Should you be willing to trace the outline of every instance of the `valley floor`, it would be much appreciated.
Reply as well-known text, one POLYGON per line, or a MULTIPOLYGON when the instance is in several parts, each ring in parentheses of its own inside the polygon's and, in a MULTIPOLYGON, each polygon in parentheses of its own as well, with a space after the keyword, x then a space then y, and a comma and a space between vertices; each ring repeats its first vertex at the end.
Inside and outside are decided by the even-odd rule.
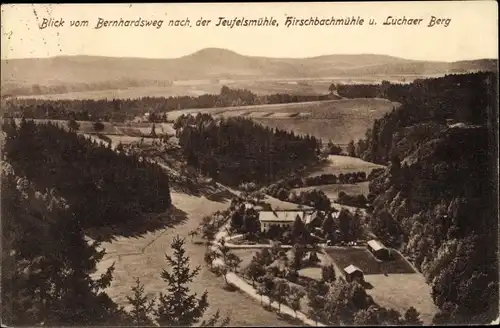
POLYGON ((160 276, 162 270, 167 268, 164 255, 171 252, 170 245, 176 234, 186 238, 185 246, 192 267, 201 265, 201 271, 191 286, 192 290, 200 294, 207 290, 210 304, 209 309, 205 315, 209 316, 220 308, 222 314, 231 316, 231 326, 291 326, 292 324, 279 317, 274 313, 265 311, 259 303, 240 291, 228 291, 223 288, 225 283, 223 278, 218 278, 208 270, 203 259, 206 246, 193 244, 187 234, 191 230, 197 228, 203 216, 228 207, 228 202, 214 202, 202 197, 192 196, 181 193, 172 192, 173 205, 179 210, 185 213, 187 219, 183 224, 149 233, 139 237, 119 237, 112 241, 103 244, 107 254, 98 266, 98 275, 115 262, 115 269, 112 283, 107 292, 111 298, 120 305, 127 306, 126 296, 130 296, 132 287, 136 278, 140 278, 145 287, 145 292, 150 296, 157 296, 160 292, 165 290, 166 286, 160 276))

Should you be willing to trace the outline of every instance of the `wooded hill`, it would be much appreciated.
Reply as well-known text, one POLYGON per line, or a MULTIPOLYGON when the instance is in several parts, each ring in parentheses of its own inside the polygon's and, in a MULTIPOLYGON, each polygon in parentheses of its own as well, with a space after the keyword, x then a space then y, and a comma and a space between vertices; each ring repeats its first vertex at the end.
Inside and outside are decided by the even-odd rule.
POLYGON ((43 192, 53 189, 56 195, 63 197, 83 228, 98 227, 121 224, 131 220, 137 220, 145 213, 158 213, 169 209, 171 202, 168 177, 159 165, 142 160, 138 156, 118 153, 103 144, 99 144, 73 132, 69 132, 51 123, 38 125, 31 121, 23 121, 17 127, 13 120, 6 120, 3 125, 3 130, 6 134, 4 154, 6 160, 18 175, 25 177, 35 185, 36 189, 43 192))
POLYGON ((207 114, 198 114, 197 116, 187 115, 180 116, 174 124, 179 140, 179 144, 188 164, 209 176, 227 185, 236 186, 246 182, 254 182, 258 184, 266 184, 305 168, 309 165, 317 163, 321 147, 321 141, 311 136, 302 136, 296 135, 292 132, 264 127, 247 118, 224 118, 217 120, 207 114))
POLYGON ((402 105, 375 122, 372 130, 367 132, 366 139, 357 142, 356 153, 363 159, 380 163, 390 163, 389 168, 370 183, 370 191, 374 196, 371 229, 388 245, 399 248, 414 260, 416 267, 422 271, 432 287, 432 295, 436 304, 442 311, 435 316, 435 323, 489 323, 498 316, 498 173, 496 163, 498 154, 497 95, 497 77, 492 73, 478 73, 465 75, 452 75, 441 78, 418 81, 410 85, 393 87, 393 99, 397 99, 402 105))

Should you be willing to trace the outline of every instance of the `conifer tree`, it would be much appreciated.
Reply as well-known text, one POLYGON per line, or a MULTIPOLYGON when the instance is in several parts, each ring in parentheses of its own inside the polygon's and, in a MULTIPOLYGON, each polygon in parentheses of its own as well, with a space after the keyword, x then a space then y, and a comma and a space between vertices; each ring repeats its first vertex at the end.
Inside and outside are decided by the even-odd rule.
POLYGON ((422 325, 423 322, 422 321, 420 318, 420 313, 413 307, 411 307, 405 312, 404 316, 404 320, 406 324, 414 326, 418 325, 422 325))
POLYGON ((139 278, 137 278, 135 284, 131 289, 134 293, 132 297, 126 296, 128 301, 133 307, 130 313, 133 323, 138 326, 152 326, 154 325, 152 321, 149 316, 154 311, 155 299, 148 300, 148 298, 144 292, 144 285, 141 284, 139 278))
POLYGON ((171 269, 170 272, 163 270, 161 275, 163 279, 168 285, 166 293, 160 293, 157 313, 157 321, 162 326, 190 326, 198 323, 204 314, 208 306, 207 292, 205 291, 200 297, 195 293, 190 292, 189 285, 200 272, 200 265, 193 269, 190 267, 189 258, 186 254, 184 247, 185 240, 176 235, 171 245, 173 252, 173 256, 165 255, 168 265, 171 269))

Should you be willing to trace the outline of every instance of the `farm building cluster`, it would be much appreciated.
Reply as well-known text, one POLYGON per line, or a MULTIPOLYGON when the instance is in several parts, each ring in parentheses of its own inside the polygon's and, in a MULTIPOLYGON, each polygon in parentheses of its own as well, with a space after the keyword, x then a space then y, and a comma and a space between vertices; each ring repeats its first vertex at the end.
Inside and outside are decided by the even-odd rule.
MULTIPOLYGON (((390 249, 383 245, 380 241, 375 240, 371 240, 367 242, 366 247, 375 258, 378 263, 380 263, 382 268, 385 261, 389 261, 391 258, 391 254, 390 249)), ((352 281, 356 280, 362 282, 364 281, 364 272, 358 267, 352 264, 351 264, 346 267, 343 270, 347 281, 352 281)))
MULTIPOLYGON (((259 218, 261 229, 261 231, 268 231, 273 226, 277 226, 290 229, 295 221, 299 219, 307 226, 314 226, 316 220, 318 220, 321 216, 327 214, 321 211, 309 210, 277 210, 275 211, 259 211, 259 218)), ((366 247, 379 263, 382 263, 391 259, 391 251, 379 241, 375 240, 370 240, 366 243, 366 247)), ((343 269, 348 280, 360 279, 363 280, 363 271, 355 265, 351 264, 343 269)), ((332 213, 334 218, 339 215, 339 212, 332 213)))

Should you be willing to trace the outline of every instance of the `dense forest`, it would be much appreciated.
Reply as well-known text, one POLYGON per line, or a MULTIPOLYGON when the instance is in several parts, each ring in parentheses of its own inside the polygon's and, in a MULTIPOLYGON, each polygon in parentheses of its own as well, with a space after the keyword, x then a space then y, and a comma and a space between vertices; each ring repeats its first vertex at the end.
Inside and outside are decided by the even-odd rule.
POLYGON ((123 324, 128 316, 102 291, 111 283, 113 267, 108 268, 106 273, 94 280, 90 276, 96 265, 104 256, 104 252, 97 251, 98 243, 87 243, 81 224, 67 207, 63 199, 48 192, 41 193, 25 178, 17 177, 10 166, 7 172, 2 172, 2 273, 2 323, 8 325, 38 325, 43 322, 47 325, 75 324, 98 325, 123 324))
POLYGON ((50 123, 38 125, 31 121, 22 120, 20 125, 16 126, 14 120, 5 120, 2 128, 6 135, 3 156, 12 166, 17 174, 24 176, 35 185, 37 189, 42 191, 51 190, 56 195, 62 195, 84 227, 95 227, 121 223, 138 218, 142 213, 162 212, 168 209, 171 203, 168 177, 160 166, 140 159, 135 155, 128 155, 115 152, 107 146, 101 145, 75 133, 67 131, 50 123))
POLYGON ((389 168, 374 178, 370 185, 373 202, 370 224, 373 231, 388 245, 399 248, 411 258, 418 269, 422 271, 432 288, 432 296, 440 311, 434 319, 435 323, 486 323, 498 317, 498 223, 497 144, 498 136, 497 115, 496 75, 490 73, 477 73, 465 75, 452 75, 441 78, 417 81, 409 85, 399 87, 398 99, 402 105, 375 122, 372 130, 367 133, 367 139, 358 141, 356 153, 366 160, 382 163, 390 162, 389 168))
POLYGON ((496 84, 496 76, 492 73, 477 73, 465 75, 449 75, 442 78, 419 80, 407 85, 390 85, 386 87, 385 96, 392 101, 400 102, 401 106, 374 122, 373 128, 366 133, 366 138, 357 142, 355 151, 356 155, 366 160, 386 164, 394 154, 403 157, 414 150, 418 142, 410 142, 427 138, 440 130, 444 126, 456 123, 483 125, 489 124, 488 119, 493 120, 496 106, 494 102, 495 97, 492 93, 496 84))
POLYGON ((195 117, 191 115, 183 115, 174 123, 180 146, 188 164, 224 184, 235 186, 245 182, 254 182, 258 184, 268 183, 285 176, 303 169, 307 166, 318 161, 321 147, 321 141, 311 136, 299 136, 291 132, 264 127, 248 119, 242 118, 231 118, 216 120, 208 114, 199 114, 195 117))
MULTIPOLYGON (((6 113, 20 117, 36 119, 58 119, 67 120, 73 118, 77 120, 84 121, 101 119, 105 121, 121 122, 127 119, 131 119, 137 115, 141 115, 147 112, 160 113, 176 110, 192 108, 206 108, 253 105, 289 103, 325 100, 331 99, 329 95, 305 95, 275 94, 259 96, 246 89, 232 89, 223 85, 219 94, 205 94, 195 97, 191 96, 149 97, 134 99, 71 100, 21 99, 13 99, 6 101, 5 107, 6 113)), ((162 114, 151 117, 158 117, 163 118, 162 114)))

